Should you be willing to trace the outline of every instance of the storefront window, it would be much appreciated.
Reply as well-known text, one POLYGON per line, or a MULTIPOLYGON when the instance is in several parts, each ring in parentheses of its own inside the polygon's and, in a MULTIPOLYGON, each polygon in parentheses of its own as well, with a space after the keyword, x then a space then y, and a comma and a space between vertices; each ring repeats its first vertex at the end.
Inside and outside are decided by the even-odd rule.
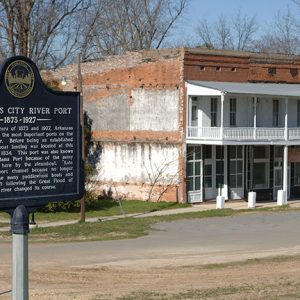
POLYGON ((187 151, 187 168, 186 173, 187 171, 187 187, 188 191, 196 191, 201 190, 201 166, 202 162, 201 157, 202 157, 201 152, 201 146, 188 146, 187 151))
POLYGON ((300 163, 294 163, 294 185, 298 185, 299 187, 300 183, 300 163))
POLYGON ((204 187, 207 188, 211 188, 212 186, 212 166, 211 164, 207 164, 206 166, 205 164, 204 171, 204 187))
POLYGON ((233 188, 242 188, 243 186, 243 163, 242 146, 231 146, 230 149, 230 162, 229 166, 230 170, 230 178, 229 176, 230 183, 230 187, 233 188))
POLYGON ((253 149, 253 187, 257 189, 258 188, 268 188, 269 186, 269 146, 254 146, 253 149))

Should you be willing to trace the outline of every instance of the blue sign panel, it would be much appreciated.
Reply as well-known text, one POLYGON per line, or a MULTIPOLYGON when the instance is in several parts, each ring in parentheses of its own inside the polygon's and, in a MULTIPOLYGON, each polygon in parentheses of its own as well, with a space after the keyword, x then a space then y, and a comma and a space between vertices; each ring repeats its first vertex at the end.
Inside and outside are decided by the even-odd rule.
POLYGON ((14 57, 5 61, 0 72, 0 210, 7 210, 12 209, 21 204, 29 208, 42 206, 52 201, 76 200, 82 198, 84 191, 82 148, 82 136, 83 128, 81 115, 82 111, 79 92, 55 92, 49 89, 44 85, 37 68, 31 60, 23 57, 14 57))

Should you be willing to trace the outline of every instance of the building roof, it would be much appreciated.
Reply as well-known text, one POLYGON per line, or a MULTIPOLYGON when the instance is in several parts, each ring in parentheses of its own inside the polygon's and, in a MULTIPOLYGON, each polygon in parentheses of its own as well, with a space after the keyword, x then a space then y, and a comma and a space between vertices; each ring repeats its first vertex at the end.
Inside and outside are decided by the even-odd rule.
POLYGON ((196 94, 198 89, 200 96, 203 88, 214 90, 216 95, 221 93, 240 94, 267 96, 295 97, 300 97, 300 84, 286 84, 264 83, 244 83, 224 82, 204 81, 200 81, 190 80, 186 82, 191 85, 193 89, 193 94, 197 95, 196 94))

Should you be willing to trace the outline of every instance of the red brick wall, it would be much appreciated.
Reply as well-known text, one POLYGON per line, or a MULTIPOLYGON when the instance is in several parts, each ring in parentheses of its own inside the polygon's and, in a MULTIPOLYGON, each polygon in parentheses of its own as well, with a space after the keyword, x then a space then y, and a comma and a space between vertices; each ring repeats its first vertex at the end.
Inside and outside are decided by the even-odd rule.
POLYGON ((185 80, 221 81, 230 82, 261 82, 300 83, 300 56, 295 56, 271 54, 225 51, 191 50, 193 51, 186 51, 184 63, 184 76, 185 80))

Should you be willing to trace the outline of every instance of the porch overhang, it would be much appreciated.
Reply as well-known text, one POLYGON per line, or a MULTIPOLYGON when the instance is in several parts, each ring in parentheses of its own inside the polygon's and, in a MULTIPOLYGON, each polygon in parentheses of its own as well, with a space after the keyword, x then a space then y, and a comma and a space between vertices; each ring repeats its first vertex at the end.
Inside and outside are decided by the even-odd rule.
POLYGON ((190 96, 198 96, 205 95, 218 96, 224 94, 234 94, 258 96, 266 96, 289 97, 300 97, 300 84, 270 83, 245 83, 225 82, 205 81, 201 81, 190 80, 186 81, 187 93, 190 96))

